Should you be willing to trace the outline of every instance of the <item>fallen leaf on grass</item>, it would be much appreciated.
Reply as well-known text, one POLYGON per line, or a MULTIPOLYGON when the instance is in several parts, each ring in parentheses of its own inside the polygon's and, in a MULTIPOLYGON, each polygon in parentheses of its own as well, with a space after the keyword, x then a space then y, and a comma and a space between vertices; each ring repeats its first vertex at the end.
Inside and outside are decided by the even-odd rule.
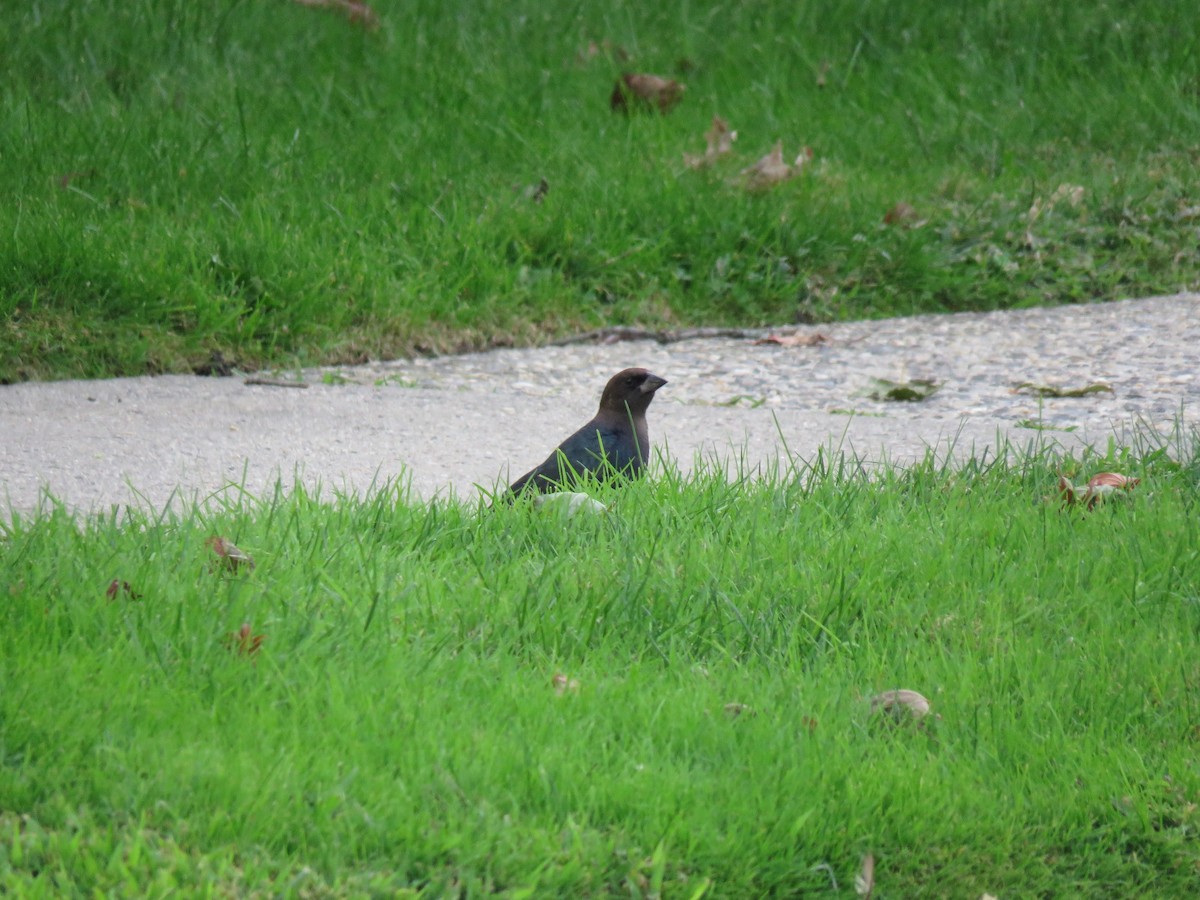
POLYGON ((1140 483, 1140 479, 1111 472, 1103 472, 1094 476, 1083 486, 1075 485, 1064 476, 1060 475, 1058 482, 1059 492, 1065 506, 1071 506, 1078 502, 1084 505, 1090 510, 1099 502, 1120 491, 1129 491, 1140 483))
POLYGON ((96 173, 96 169, 92 168, 84 171, 70 171, 58 177, 58 186, 62 189, 66 189, 70 186, 72 181, 92 178, 96 173))
POLYGON ((737 132, 730 129, 726 121, 720 117, 714 115, 710 129, 704 135, 706 142, 706 152, 701 156, 695 156, 688 154, 684 154, 684 161, 688 167, 696 169, 707 167, 722 157, 732 153, 732 144, 737 138, 737 132))
POLYGON ((580 682, 574 678, 570 678, 565 674, 561 672, 556 672, 552 678, 552 685, 557 695, 561 696, 567 693, 578 693, 580 689, 580 682))
POLYGON ((568 518, 572 517, 581 512, 592 515, 607 512, 607 508, 604 504, 585 493, 560 491, 546 494, 539 494, 534 497, 534 506, 549 512, 558 512, 568 518))
POLYGON ((258 652, 265 638, 262 634, 253 634, 251 624, 247 622, 243 624, 238 631, 227 634, 224 643, 231 650, 242 656, 253 656, 258 652))
POLYGON ((131 600, 136 600, 140 599, 142 595, 134 591, 128 581, 113 579, 107 588, 105 592, 107 599, 111 601, 122 595, 131 600))
POLYGON ((743 715, 752 716, 757 714, 750 706, 737 702, 731 702, 724 705, 723 710, 726 715, 731 719, 735 719, 743 715))
POLYGON ((1129 477, 1119 473, 1109 472, 1102 472, 1092 477, 1087 483, 1087 489, 1105 494, 1117 489, 1130 489, 1140 483, 1140 479, 1135 477, 1129 477))
POLYGON ((628 52, 622 46, 613 44, 609 39, 604 39, 598 43, 591 39, 586 47, 576 53, 576 62, 582 65, 600 56, 604 56, 622 62, 628 61, 630 57, 628 52))
POLYGON ((874 859, 873 854, 868 853, 863 858, 860 870, 855 879, 855 890, 857 895, 867 900, 871 897, 875 885, 874 872, 874 859))
POLYGON ((889 716, 894 722, 921 721, 931 713, 931 705, 925 697, 916 691, 905 689, 897 689, 883 692, 873 697, 870 702, 871 712, 889 716))
POLYGON ((350 22, 372 30, 379 27, 380 23, 379 17, 371 7, 359 0, 293 0, 293 2, 306 7, 331 9, 344 15, 350 22))
POLYGON ((1027 217, 1030 222, 1035 222, 1044 213, 1048 213, 1061 203, 1076 209, 1082 204, 1086 192, 1084 187, 1065 183, 1058 186, 1048 199, 1036 197, 1027 213, 1027 217))
POLYGON ((790 178, 801 170, 803 166, 813 158, 813 151, 808 147, 803 147, 793 163, 790 165, 783 161, 783 142, 779 139, 770 152, 752 165, 745 168, 739 174, 744 180, 745 187, 749 190, 764 190, 790 178))
POLYGON ((1028 393, 1039 397, 1060 398, 1077 398, 1099 393, 1113 393, 1113 388, 1109 384, 1101 382, 1092 383, 1081 387, 1073 388, 1029 382, 1023 382, 1013 388, 1013 393, 1028 393))
POLYGON ((219 564, 231 572, 236 572, 243 566, 252 571, 256 566, 251 556, 240 549, 231 541, 220 536, 214 535, 205 540, 205 544, 210 548, 217 558, 219 564))
POLYGON ((687 86, 673 80, 650 74, 639 74, 625 73, 617 80, 610 98, 610 109, 628 114, 639 109, 648 110, 656 108, 661 113, 667 113, 679 103, 687 86))
POLYGON ((831 67, 831 63, 828 61, 822 61, 817 68, 816 85, 819 89, 823 89, 826 85, 827 82, 826 77, 831 67))
POLYGON ((535 204, 540 204, 549 191, 550 185, 547 179, 543 176, 536 185, 531 185, 525 188, 523 192, 524 197, 535 204))
POLYGON ((904 402, 917 402, 925 400, 934 394, 941 387, 937 382, 931 379, 914 379, 907 382, 894 382, 887 379, 875 378, 873 382, 873 387, 865 392, 865 396, 871 399, 879 401, 904 402))
POLYGON ((918 224, 918 214, 914 207, 905 202, 898 202, 885 213, 883 220, 886 225, 897 225, 914 226, 918 224))
POLYGON ((828 341, 828 337, 819 332, 805 333, 798 332, 788 335, 781 335, 771 334, 763 338, 754 341, 753 345, 774 345, 792 347, 807 347, 821 345, 828 341))

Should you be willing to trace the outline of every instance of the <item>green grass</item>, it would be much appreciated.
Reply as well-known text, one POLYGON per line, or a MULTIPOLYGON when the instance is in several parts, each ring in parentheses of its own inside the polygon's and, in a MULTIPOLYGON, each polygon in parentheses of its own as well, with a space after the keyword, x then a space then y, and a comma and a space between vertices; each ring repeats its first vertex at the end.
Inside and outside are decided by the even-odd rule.
POLYGON ((1191 5, 1161 0, 1047 6, 1027 0, 964 5, 927 2, 556 4, 531 0, 376 3, 382 26, 369 32, 331 13, 286 2, 47 0, 5 6, 0 20, 0 380, 188 370, 218 352, 244 366, 324 361, 523 342, 602 324, 760 323, 1020 306, 1166 292, 1200 285, 1197 224, 1200 78, 1191 5), (624 118, 606 108, 613 80, 623 68, 678 76, 688 84, 685 100, 671 115, 624 118), (781 138, 790 159, 804 143, 816 154, 805 173, 759 196, 738 187, 735 174, 781 138), (704 173, 684 167, 715 113, 740 132, 735 157, 704 173), (883 213, 900 201, 912 203, 925 225, 884 227, 883 213), (523 192, 544 177, 551 189, 539 205, 523 192), (581 59, 591 40, 609 51, 581 59))
POLYGON ((1200 630, 1199 458, 1173 462, 1161 451, 1074 461, 1033 454, 1009 463, 885 470, 870 477, 823 458, 759 481, 668 474, 604 497, 611 513, 568 522, 524 503, 488 511, 463 503, 415 504, 393 486, 360 500, 297 493, 160 515, 147 511, 80 520, 52 503, 5 526, 0 550, 0 892, 21 896, 164 895, 441 896, 776 896, 849 894, 863 853, 876 855, 877 896, 1194 896, 1200 888, 1197 634, 1200 630), (1054 479, 1116 468, 1144 479, 1133 492, 1088 512, 1059 506, 1054 479), (882 728, 867 715, 867 696, 897 686, 924 692, 942 718, 928 727, 882 728), (234 540, 257 559, 254 571, 215 570, 204 539, 216 533, 234 540), (240 655, 228 637, 246 623, 265 640, 254 655, 240 655), (552 684, 556 672, 580 683, 560 696, 552 684), (139 595, 104 596, 114 578, 139 595), (730 719, 726 703, 751 707, 730 719))

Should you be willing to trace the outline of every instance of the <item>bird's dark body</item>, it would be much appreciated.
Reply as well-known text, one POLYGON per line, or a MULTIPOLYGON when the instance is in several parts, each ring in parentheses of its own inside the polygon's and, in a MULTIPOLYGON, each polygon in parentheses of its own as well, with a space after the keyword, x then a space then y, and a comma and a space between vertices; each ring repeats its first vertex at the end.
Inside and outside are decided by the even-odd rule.
POLYGON ((654 393, 666 381, 642 369, 627 369, 610 378, 602 396, 600 407, 595 417, 561 443, 542 464, 512 483, 510 490, 515 495, 527 490, 552 491, 573 484, 581 474, 590 473, 602 481, 614 474, 626 477, 638 477, 648 461, 649 439, 645 413, 654 393))

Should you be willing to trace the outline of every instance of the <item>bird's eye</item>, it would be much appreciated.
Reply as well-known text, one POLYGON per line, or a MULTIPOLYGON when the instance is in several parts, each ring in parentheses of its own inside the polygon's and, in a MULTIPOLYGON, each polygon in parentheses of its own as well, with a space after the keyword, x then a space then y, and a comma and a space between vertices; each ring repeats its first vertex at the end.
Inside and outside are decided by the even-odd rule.
POLYGON ((637 385, 637 379, 635 376, 631 376, 626 379, 626 384, 631 387, 637 385))

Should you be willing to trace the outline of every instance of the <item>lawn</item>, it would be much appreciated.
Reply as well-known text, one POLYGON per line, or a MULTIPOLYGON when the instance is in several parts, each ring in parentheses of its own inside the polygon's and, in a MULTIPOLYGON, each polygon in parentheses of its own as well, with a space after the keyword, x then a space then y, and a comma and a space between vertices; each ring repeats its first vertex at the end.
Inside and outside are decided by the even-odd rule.
POLYGON ((1083 301, 1195 289, 1200 282, 1200 72, 1191 4, 1158 0, 1056 6, 1025 0, 968 5, 922 2, 558 4, 535 0, 377 2, 372 23, 294 2, 42 0, 0 12, 0 381, 327 362, 538 341, 602 325, 764 324, 1083 301), (654 73, 686 84, 681 103, 667 114, 612 112, 608 103, 621 72, 654 73), (778 141, 785 162, 812 155, 791 177, 757 189, 747 170, 778 141), (730 152, 697 169, 713 115, 738 133, 730 152))
POLYGON ((413 503, 394 485, 360 500, 295 492, 204 509, 81 520, 54 506, 5 526, 0 546, 0 809, 0 890, 17 896, 182 895, 716 897, 850 895, 864 857, 874 859, 876 896, 1194 896, 1200 888, 1197 632, 1200 628, 1200 556, 1196 522, 1200 457, 1174 462, 1163 450, 1072 460, 1042 454, 952 468, 927 463, 868 476, 826 457, 750 482, 665 471, 622 492, 601 491, 608 513, 571 517, 529 504, 413 503), (1142 481, 1090 509, 1062 504, 1055 481, 1061 471, 1076 479, 1115 468, 1142 481), (872 695, 899 687, 922 692, 933 712, 898 724, 869 710, 872 695), (214 552, 213 535, 233 542, 254 560, 235 567, 214 552))
MULTIPOLYGON (((922 896, 1200 896, 1200 666, 1200 449, 1186 441, 1066 457, 1035 449, 993 458, 870 469, 828 453, 751 479, 657 462, 651 479, 596 491, 605 513, 455 499, 421 503, 397 483, 354 497, 297 489, 186 506, 80 515, 55 502, 0 520, 0 894, 15 896, 589 897, 922 896), (1141 480, 1095 504, 1065 502, 1057 483, 1109 470, 1141 480), (932 709, 923 717, 872 712, 872 698, 896 688, 920 692, 932 709)), ((1146 0, 1100 4, 878 2, 591 4, 261 0, 32 0, 0 11, 0 382, 322 363, 543 341, 603 326, 763 325, 1111 299, 1200 288, 1200 70, 1190 5, 1146 0), (652 73, 687 85, 669 112, 609 108, 622 73, 652 73), (708 153, 715 116, 738 136, 708 153), (781 162, 769 177, 754 167, 780 140, 781 162)))

